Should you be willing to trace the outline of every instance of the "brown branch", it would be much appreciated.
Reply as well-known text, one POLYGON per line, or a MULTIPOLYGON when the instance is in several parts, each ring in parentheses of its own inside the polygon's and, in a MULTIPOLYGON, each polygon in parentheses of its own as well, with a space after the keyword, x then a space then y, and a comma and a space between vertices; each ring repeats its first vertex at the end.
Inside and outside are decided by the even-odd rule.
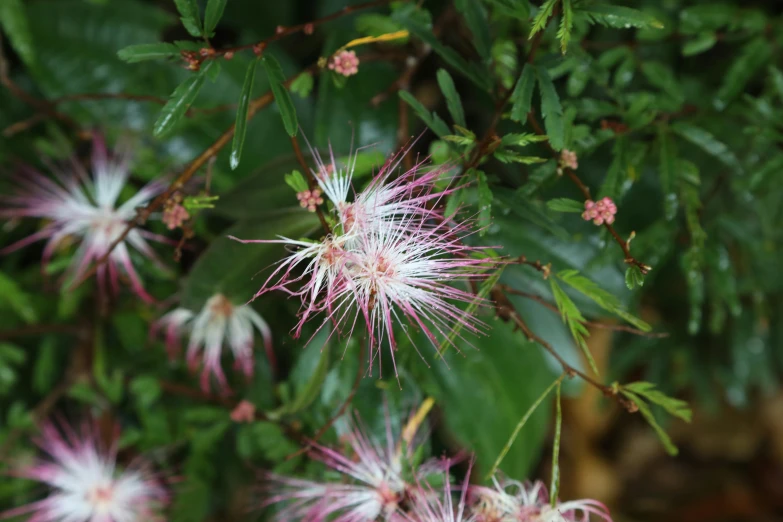
MULTIPOLYGON (((308 178, 309 187, 311 191, 318 187, 317 181, 311 170, 307 164, 300 147, 296 136, 292 136, 291 139, 293 149, 298 162, 304 171, 305 176, 308 178)), ((326 234, 331 234, 331 230, 319 205, 316 207, 315 211, 326 234)))
POLYGON ((620 395, 615 388, 603 384, 572 366, 561 356, 557 352, 550 343, 535 334, 518 313, 501 288, 496 286, 490 293, 494 302, 497 315, 506 322, 511 321, 521 330, 527 339, 540 345, 556 359, 563 369, 564 373, 570 377, 578 376, 588 384, 599 390, 607 397, 614 399, 631 413, 638 410, 635 405, 620 395))
POLYGON ((231 59, 235 53, 251 49, 258 55, 262 54, 268 45, 291 35, 301 32, 311 34, 315 27, 358 11, 384 5, 393 0, 374 0, 360 4, 346 6, 341 10, 313 21, 301 24, 286 27, 282 26, 277 26, 275 34, 255 43, 220 49, 216 49, 209 47, 203 49, 198 53, 183 50, 182 55, 189 64, 189 68, 197 70, 204 61, 220 57, 231 59))
MULTIPOLYGON (((596 321, 584 321, 587 326, 615 331, 621 331, 644 337, 653 338, 664 338, 670 335, 664 332, 646 332, 630 326, 612 324, 596 321)), ((541 296, 516 289, 503 284, 497 286, 507 293, 527 298, 537 302, 546 308, 559 315, 561 314, 556 305, 551 303, 541 296)))
POLYGON ((63 324, 43 324, 39 325, 34 325, 26 326, 6 331, 0 332, 0 340, 5 340, 17 337, 27 336, 44 335, 54 333, 61 333, 77 335, 85 331, 83 326, 63 324))

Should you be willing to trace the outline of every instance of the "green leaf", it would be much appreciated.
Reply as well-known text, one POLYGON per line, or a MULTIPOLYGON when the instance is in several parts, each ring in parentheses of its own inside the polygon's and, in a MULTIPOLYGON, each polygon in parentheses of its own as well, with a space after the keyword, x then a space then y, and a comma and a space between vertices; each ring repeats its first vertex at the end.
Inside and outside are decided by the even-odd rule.
POLYGON ((664 206, 664 218, 669 221, 675 218, 679 205, 678 195, 676 189, 676 166, 677 160, 676 153, 676 149, 667 128, 663 125, 659 127, 658 139, 659 149, 659 176, 661 187, 664 197, 663 208, 664 206))
POLYGON ((25 7, 22 0, 0 0, 0 26, 7 36, 12 46, 22 60, 28 67, 35 64, 36 59, 32 36, 25 7))
POLYGON ((465 117, 461 101, 454 84, 453 80, 449 74, 445 69, 439 69, 437 73, 437 80, 441 90, 446 100, 447 107, 455 123, 462 127, 466 127, 465 117))
POLYGON ((227 0, 208 0, 205 12, 205 21, 204 19, 205 32, 208 36, 212 36, 213 32, 223 15, 227 0))
POLYGON ((642 11, 624 6, 606 5, 599 4, 580 7, 578 12, 584 14, 591 22, 614 28, 622 29, 626 29, 631 27, 643 29, 661 29, 665 26, 654 17, 642 11))
POLYGON ((568 198, 556 198, 551 200, 547 201, 547 207, 551 210, 561 212, 580 213, 584 211, 584 203, 568 198))
POLYGON ((773 65, 768 68, 772 86, 777 94, 778 98, 783 102, 783 71, 773 65))
POLYGON ((687 422, 691 422, 692 418, 692 412, 687 402, 668 396, 656 389, 656 385, 653 383, 642 381, 632 383, 623 385, 622 388, 630 391, 645 398, 649 401, 662 407, 671 415, 679 418, 687 422))
POLYGON ((561 9, 562 7, 561 21, 557 36, 561 43, 561 50, 562 54, 566 54, 569 42, 570 42, 573 25, 573 9, 571 0, 561 0, 561 9))
POLYGON ((673 71, 669 65, 661 62, 653 61, 644 61, 641 66, 642 73, 651 84, 666 93, 679 103, 684 99, 684 95, 681 87, 673 71))
POLYGON ((484 60, 489 60, 491 56, 492 39, 486 13, 478 0, 455 0, 455 7, 461 12, 465 21, 473 36, 473 44, 476 49, 484 60))
POLYGON ((602 308, 607 311, 615 314, 644 332, 649 332, 652 328, 649 324, 624 310, 618 298, 603 289, 590 279, 579 274, 578 270, 565 270, 557 273, 557 277, 573 288, 591 299, 602 308))
POLYGON ((688 40, 683 46, 682 53, 685 56, 693 56, 707 51, 713 47, 717 42, 717 37, 715 32, 709 31, 700 33, 693 38, 688 40))
POLYGON ((699 147, 707 153, 715 157, 737 174, 744 174, 744 170, 737 157, 724 143, 720 141, 711 133, 700 127, 685 123, 676 123, 671 126, 672 130, 679 135, 699 147))
POLYGON ((258 60, 252 60, 247 69, 237 108, 236 117, 235 128, 230 155, 230 166, 233 171, 238 167, 240 160, 243 146, 246 136, 248 114, 249 104, 252 97, 255 74, 258 60))
POLYGON ((469 446, 475 453, 478 462, 488 465, 496 459, 521 418, 528 417, 500 468, 508 476, 521 480, 528 475, 533 464, 538 461, 540 449, 548 431, 550 412, 549 401, 544 401, 528 415, 529 406, 541 396, 541 391, 552 383, 555 376, 547 367, 542 352, 535 344, 528 342, 509 323, 493 322, 493 327, 488 336, 455 340, 461 353, 450 352, 450 356, 435 362, 427 372, 437 380, 437 388, 432 392, 443 414, 444 424, 457 443, 469 446), (492 408, 487 407, 486 397, 492 397, 492 408))
POLYGON ((304 191, 309 189, 307 182, 302 174, 298 170, 294 170, 290 173, 286 173, 284 177, 285 183, 293 189, 297 193, 304 191))
POLYGON ((627 286, 629 290, 633 290, 637 286, 641 287, 644 283, 644 274, 642 274, 641 270, 637 265, 632 265, 626 270, 625 277, 626 286, 627 286))
POLYGON ((525 64, 518 80, 511 98, 512 104, 511 115, 511 119, 518 122, 526 120, 531 108, 532 98, 535 85, 535 67, 529 64, 525 64))
MULTIPOLYGON (((277 235, 296 238, 302 237, 318 228, 318 221, 315 214, 298 209, 261 220, 240 221, 211 242, 206 250, 200 255, 190 271, 182 292, 182 306, 192 310, 200 310, 208 299, 217 293, 221 293, 234 303, 243 303, 248 301, 262 283, 253 279, 259 272, 268 274, 268 268, 286 255, 283 245, 269 243, 253 244, 243 244, 229 238, 228 236, 251 240, 262 239, 275 239, 277 235)), ((283 185, 284 191, 290 194, 289 189, 283 185)))
POLYGON ((422 40, 427 44, 445 61, 452 67, 458 71, 474 83, 484 91, 488 91, 492 88, 490 76, 485 69, 473 62, 468 62, 461 56, 451 48, 447 47, 433 34, 431 30, 417 21, 411 18, 402 20, 403 25, 413 34, 422 40))
POLYGON ((674 456, 678 455, 678 449, 672 442, 668 435, 660 426, 657 422, 649 407, 641 397, 627 390, 622 390, 622 394, 632 401, 639 409, 640 412, 645 419, 650 425, 658 436, 661 442, 669 455, 674 456))
POLYGON ((486 175, 482 170, 474 170, 478 182, 477 186, 479 211, 477 224, 480 231, 480 235, 484 236, 491 222, 491 215, 493 198, 493 194, 488 184, 486 175))
POLYGON ((33 369, 32 384, 35 391, 40 394, 44 394, 51 390, 62 371, 62 360, 58 355, 62 351, 57 342, 57 336, 49 335, 43 338, 40 344, 33 369))
POLYGON ((134 63, 154 59, 176 57, 180 56, 180 50, 174 45, 170 43, 154 43, 150 44, 144 44, 132 45, 119 50, 116 55, 122 60, 128 63, 134 63))
POLYGON ((398 93, 399 97, 409 104, 420 119, 441 138, 443 138, 451 133, 450 132, 447 124, 434 113, 430 113, 414 96, 407 91, 401 89, 398 93))
POLYGON ((561 384, 559 380, 556 391, 556 418, 552 457, 552 466, 550 488, 550 506, 555 509, 558 501, 558 497, 560 481, 560 476, 559 457, 561 437, 562 423, 561 394, 561 384))
POLYGON ((541 96, 541 110, 547 134, 552 148, 558 151, 564 147, 565 131, 565 127, 562 108, 558 94, 548 72, 544 68, 537 67, 536 69, 541 96))
POLYGON ((593 357, 586 343, 586 338, 590 335, 585 326, 586 320, 582 315, 577 306, 559 285, 554 278, 550 278, 550 284, 557 307, 565 324, 568 328, 573 338, 584 354, 593 372, 597 374, 599 373, 593 357))
POLYGON ((290 85, 290 91, 298 95, 303 98, 306 98, 312 91, 314 84, 314 79, 312 74, 308 72, 303 72, 296 77, 290 85))
POLYGON ((533 21, 533 25, 528 39, 532 39, 534 35, 545 28, 550 16, 552 15, 554 8, 557 4, 559 0, 547 0, 539 9, 533 21))
POLYGON ((37 322, 38 318, 37 312, 33 305, 29 295, 23 291, 11 277, 0 271, 0 304, 4 308, 9 308, 27 323, 30 324, 37 322))
POLYGON ((748 82, 753 79, 760 70, 770 59, 772 55, 772 50, 769 42, 763 37, 759 37, 746 44, 727 71, 723 78, 723 82, 714 101, 714 105, 717 110, 722 110, 743 92, 748 82))
POLYGON ((298 130, 298 122, 295 108, 289 92, 284 86, 285 78, 281 67, 278 61, 272 55, 266 54, 261 60, 269 79, 270 85, 286 131, 290 137, 296 137, 298 130))
POLYGON ((294 399, 289 403, 268 414, 272 420, 282 415, 288 415, 300 412, 309 406, 318 396, 329 369, 330 355, 330 346, 328 342, 330 330, 325 326, 308 345, 292 371, 291 379, 296 386, 294 399))
POLYGON ((174 90, 166 104, 162 109, 153 127, 153 135, 159 137, 164 135, 171 131, 176 124, 183 118, 189 108, 195 100, 204 82, 206 74, 212 65, 212 61, 208 61, 201 69, 198 73, 191 76, 185 80, 174 90))
POLYGON ((202 28, 199 9, 196 0, 174 0, 177 8, 181 16, 181 20, 185 28, 192 36, 197 37, 203 36, 204 32, 202 28))

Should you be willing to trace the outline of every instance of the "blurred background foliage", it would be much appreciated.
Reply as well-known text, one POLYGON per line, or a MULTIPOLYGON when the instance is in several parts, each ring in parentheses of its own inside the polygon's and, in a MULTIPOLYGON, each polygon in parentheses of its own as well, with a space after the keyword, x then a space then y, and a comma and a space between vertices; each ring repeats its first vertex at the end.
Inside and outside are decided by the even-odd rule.
MULTIPOLYGON (((191 195, 207 189, 220 199, 196 215, 178 263, 171 247, 160 247, 171 273, 139 262, 146 287, 161 303, 149 307, 127 292, 108 304, 97 299, 92 281, 65 291, 56 284, 73 251, 61 248, 45 274, 40 269, 40 247, 29 247, 0 259, 0 462, 33 454, 27 439, 37 420, 57 412, 76 418, 88 414, 123 424, 123 459, 143 452, 180 479, 169 518, 179 521, 264 519, 263 512, 246 513, 247 502, 259 504, 253 469, 263 468, 316 476, 323 471, 302 456, 287 459, 349 400, 370 428, 382 434, 386 407, 397 427, 428 395, 435 398, 429 453, 475 451, 480 476, 487 473, 519 420, 564 368, 538 341, 546 341, 568 364, 607 384, 649 380, 667 394, 689 400, 696 414, 689 426, 653 407, 653 414, 681 449, 679 458, 669 458, 644 420, 576 379, 566 380, 561 469, 563 498, 588 496, 609 503, 617 520, 779 520, 783 506, 783 394, 783 277, 779 268, 783 214, 783 74, 780 61, 783 5, 774 0, 739 1, 431 0, 423 2, 377 2, 270 43, 262 56, 277 59, 288 82, 296 123, 312 146, 344 158, 359 148, 358 179, 367 180, 385 157, 418 136, 408 157, 431 155, 433 163, 453 162, 469 183, 446 203, 475 217, 482 230, 473 241, 495 246, 502 256, 529 261, 509 265, 481 291, 498 304, 498 291, 533 333, 532 340, 490 305, 476 311, 491 327, 489 335, 461 341, 441 359, 433 351, 399 346, 400 390, 391 372, 367 377, 360 339, 326 339, 325 333, 291 338, 298 305, 279 294, 266 295, 252 304, 273 327, 277 369, 258 351, 253 382, 231 375, 233 397, 205 395, 180 360, 169 361, 158 337, 148 335, 149 324, 177 301, 195 311, 216 291, 242 303, 255 293, 267 267, 286 254, 280 247, 240 245, 226 238, 301 237, 317 230, 316 216, 300 209, 283 176, 299 167, 287 130, 293 114, 280 103, 264 103, 248 121, 237 168, 232 168, 230 141, 187 185, 191 195), (345 79, 315 64, 355 38, 402 31, 410 36, 357 47, 359 74, 345 79), (616 239, 608 229, 580 219, 584 189, 617 202, 616 239), (235 424, 228 415, 241 398, 257 405, 257 422, 235 424), (578 154, 578 170, 563 169, 558 160, 561 148, 578 154), (568 283, 568 270, 576 270, 599 288, 568 283), (590 353, 600 373, 595 376, 583 354, 590 353), (628 326, 626 309, 642 319, 628 326)), ((240 99, 262 100, 276 80, 260 65, 249 88, 245 76, 257 61, 251 49, 201 63, 200 71, 189 70, 179 53, 206 47, 182 25, 175 1, 165 0, 2 0, 3 86, 0 90, 0 160, 4 179, 20 161, 34 165, 87 152, 90 132, 133 141, 133 185, 166 176, 172 179, 235 123, 240 99), (203 82, 190 107, 161 124, 162 107, 179 85, 203 82), (158 59, 141 56, 136 44, 183 42, 158 59)), ((217 50, 264 41, 283 29, 341 12, 345 0, 269 2, 229 0, 209 42, 217 50)), ((500 468, 515 479, 545 477, 549 474, 553 424, 551 395, 526 422, 500 468)), ((16 506, 40 494, 34 485, 5 479, 0 485, 0 506, 16 506)), ((41 223, 8 221, 0 230, 0 243, 7 245, 39 228, 41 223)), ((153 219, 148 226, 179 241, 182 230, 171 233, 153 219)), ((331 429, 321 440, 337 441, 331 429)))

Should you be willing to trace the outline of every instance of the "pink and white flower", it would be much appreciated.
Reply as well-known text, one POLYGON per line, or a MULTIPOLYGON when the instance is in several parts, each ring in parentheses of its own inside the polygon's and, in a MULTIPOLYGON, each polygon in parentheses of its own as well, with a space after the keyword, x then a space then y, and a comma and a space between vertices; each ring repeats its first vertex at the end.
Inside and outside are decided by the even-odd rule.
POLYGON ((41 482, 49 486, 50 492, 45 499, 0 514, 0 519, 28 514, 30 522, 134 522, 162 520, 158 513, 169 501, 168 494, 156 476, 139 465, 118 471, 116 460, 118 431, 114 433, 114 438, 107 449, 101 444, 97 426, 83 425, 80 434, 67 426, 63 426, 64 436, 51 422, 42 426, 42 436, 34 441, 49 457, 38 459, 35 463, 18 468, 11 473, 16 476, 41 482))
POLYGON ((551 506, 546 487, 541 481, 523 483, 515 480, 493 478, 494 488, 475 486, 470 489, 474 504, 473 511, 476 515, 476 522, 564 522, 569 521, 590 522, 590 516, 595 515, 606 522, 612 522, 610 514, 605 505, 595 500, 586 499, 563 502, 557 502, 555 507, 551 506))
POLYGON ((305 323, 315 314, 325 311, 326 317, 321 326, 331 322, 339 333, 350 335, 361 317, 368 328, 371 351, 370 366, 375 361, 385 341, 390 345, 393 363, 397 343, 393 329, 395 323, 402 323, 407 336, 407 322, 421 329, 433 345, 438 346, 439 339, 452 340, 455 323, 473 333, 480 333, 485 325, 472 315, 464 312, 456 303, 484 303, 471 293, 451 285, 484 277, 487 269, 497 265, 497 260, 485 253, 486 247, 468 247, 462 241, 472 233, 467 222, 457 223, 453 216, 446 219, 434 205, 453 189, 436 190, 435 183, 446 172, 441 168, 418 176, 422 164, 392 180, 391 176, 401 160, 402 153, 391 158, 364 190, 348 202, 353 166, 339 170, 332 157, 332 169, 327 169, 317 154, 315 174, 324 193, 330 200, 338 223, 326 237, 317 242, 280 237, 276 240, 252 240, 232 238, 244 243, 280 243, 299 249, 281 262, 254 297, 278 289, 301 299, 300 321, 295 329, 295 337, 299 336, 305 323))
MULTIPOLYGON (((379 520, 395 520, 400 504, 414 486, 407 476, 404 467, 404 460, 415 453, 415 443, 406 449, 401 439, 394 437, 387 417, 386 442, 382 443, 370 437, 357 421, 349 425, 349 430, 343 438, 351 449, 347 453, 314 443, 310 456, 322 462, 343 476, 343 480, 325 483, 270 474, 266 476, 268 489, 272 494, 265 500, 264 505, 283 503, 287 504, 277 512, 275 519, 288 522, 319 522, 327 520, 335 522, 361 522, 379 520)), ((418 470, 422 472, 434 469, 435 463, 424 463, 418 470)))
MULTIPOLYGON (((81 164, 74 159, 67 166, 53 167, 55 181, 29 167, 24 167, 15 179, 18 189, 16 195, 0 197, 0 217, 11 218, 28 217, 39 218, 49 221, 40 231, 1 250, 0 253, 6 253, 43 239, 48 239, 43 255, 43 266, 47 264, 58 246, 67 238, 79 238, 80 244, 65 276, 72 281, 80 280, 93 262, 102 258, 135 216, 136 208, 144 206, 154 197, 164 191, 165 185, 160 182, 149 183, 122 204, 117 203, 129 177, 128 155, 114 155, 109 153, 101 136, 96 135, 93 142, 90 176, 81 164)), ((105 290, 108 282, 113 292, 118 292, 120 268, 128 279, 135 293, 149 303, 154 299, 145 291, 131 260, 129 246, 158 263, 158 259, 146 240, 166 241, 162 237, 135 227, 111 252, 107 261, 97 268, 97 280, 101 289, 105 290)))
POLYGON ((453 488, 451 484, 448 469, 443 472, 443 488, 440 493, 427 484, 419 484, 420 488, 411 495, 411 503, 407 510, 399 515, 397 520, 407 522, 478 522, 466 501, 468 496, 469 486, 469 479, 473 463, 471 459, 469 467, 462 485, 459 491, 460 495, 456 506, 454 502, 453 488))
POLYGON ((189 337, 187 356, 188 365, 195 371, 203 359, 203 369, 201 377, 201 386, 204 391, 209 391, 209 376, 213 374, 224 392, 229 392, 227 381, 221 366, 221 356, 227 343, 235 359, 235 366, 242 369, 248 378, 252 376, 254 368, 253 346, 254 342, 254 330, 258 330, 263 338, 270 363, 274 363, 271 341, 271 330, 266 322, 250 305, 235 305, 227 297, 217 293, 207 300, 201 311, 197 314, 185 308, 178 308, 163 316, 156 325, 166 328, 166 342, 171 356, 179 350, 179 337, 186 333, 189 337))

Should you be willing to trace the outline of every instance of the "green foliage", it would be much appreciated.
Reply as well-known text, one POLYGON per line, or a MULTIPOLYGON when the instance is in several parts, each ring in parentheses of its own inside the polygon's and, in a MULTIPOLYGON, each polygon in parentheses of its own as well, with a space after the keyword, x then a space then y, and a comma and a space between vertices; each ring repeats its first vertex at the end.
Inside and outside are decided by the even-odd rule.
POLYGON ((230 156, 230 165, 233 170, 238 167, 244 143, 246 137, 248 112, 250 101, 252 97, 257 61, 253 60, 248 67, 237 109, 237 113, 235 127, 230 156))
MULTIPOLYGON (((416 463, 439 454, 473 453, 482 479, 495 463, 513 479, 537 479, 529 471, 552 466, 551 502, 571 461, 558 459, 566 442, 582 435, 562 420, 561 395, 577 395, 585 383, 547 349, 600 385, 601 391, 647 421, 670 453, 677 453, 666 422, 692 421, 689 406, 677 397, 691 397, 700 409, 748 406, 759 393, 778 393, 783 365, 783 278, 777 268, 781 254, 783 74, 777 55, 782 20, 774 3, 550 0, 463 0, 350 6, 318 1, 305 13, 289 3, 246 0, 35 0, 2 0, 0 14, 8 78, 0 89, 1 170, 12 172, 21 161, 48 175, 53 165, 65 176, 78 162, 91 169, 87 137, 101 133, 112 148, 128 151, 129 179, 117 201, 125 202, 150 180, 169 186, 166 202, 138 203, 139 232, 165 237, 151 246, 166 272, 130 245, 131 261, 156 304, 143 303, 126 287, 127 271, 119 267, 119 292, 106 297, 92 277, 76 288, 62 287, 63 276, 82 247, 82 236, 63 234, 47 246, 29 244, 0 256, 0 462, 16 454, 31 459, 36 422, 53 415, 121 421, 120 459, 142 453, 163 470, 181 476, 164 519, 201 521, 237 518, 255 468, 329 482, 336 476, 298 450, 316 433, 324 446, 344 448, 345 416, 322 431, 336 413, 358 414, 371 435, 385 437, 387 419, 396 434, 429 396, 436 401, 436 423, 423 416, 416 463), (304 163, 314 169, 314 155, 353 171, 349 202, 384 168, 390 181, 434 171, 440 194, 427 208, 470 230, 465 244, 493 247, 473 259, 494 260, 498 266, 466 269, 466 279, 432 281, 468 294, 434 329, 435 347, 400 308, 391 310, 395 376, 386 339, 375 346, 369 371, 365 319, 338 331, 321 309, 298 331, 301 298, 275 290, 255 295, 284 258, 300 251, 274 242, 281 236, 310 244, 330 236, 317 214, 301 209, 295 195, 311 188, 290 139, 300 133, 304 163), (164 351, 165 328, 151 328, 165 311, 179 306, 197 315, 217 292, 235 307, 246 305, 263 316, 271 329, 271 351, 256 333, 251 381, 231 371, 230 346, 220 361, 234 393, 228 397, 199 390, 182 353, 164 351), (579 219, 586 200, 606 197, 619 207, 610 228, 579 219), (361 61, 357 75, 343 77, 316 60, 343 48, 355 50, 361 61), (613 328, 606 370, 589 354, 587 337, 596 328, 613 328), (241 399, 255 406, 255 418, 239 423, 230 415, 241 399), (181 228, 159 222, 179 206, 189 214, 181 228), (461 319, 481 319, 478 335, 461 319), (308 27, 309 17, 329 19, 308 27), (41 249, 50 262, 41 270, 41 249), (407 142, 412 150, 393 156, 407 142), (178 173, 195 174, 184 183, 178 173)), ((51 220, 16 215, 10 210, 0 228, 3 246, 49 230, 51 220)), ((8 480, 0 489, 0 512, 43 497, 34 485, 8 480)), ((622 419, 600 444, 631 434, 622 419)), ((322 194, 327 225, 334 227, 328 194, 322 194)), ((0 181, 3 195, 17 190, 10 175, 0 181)), ((293 280, 317 265, 288 272, 293 280)))
POLYGON ((292 100, 290 94, 284 85, 285 79, 282 69, 278 61, 272 55, 265 55, 261 60, 269 80, 269 83, 275 98, 276 103, 282 119, 284 127, 289 136, 296 137, 298 130, 298 125, 296 111, 292 100))
POLYGON ((196 73, 185 80, 175 89, 162 109, 154 125, 153 130, 154 135, 160 137, 165 135, 173 130, 174 126, 178 124, 197 97, 202 87, 207 74, 214 63, 210 61, 196 73))

